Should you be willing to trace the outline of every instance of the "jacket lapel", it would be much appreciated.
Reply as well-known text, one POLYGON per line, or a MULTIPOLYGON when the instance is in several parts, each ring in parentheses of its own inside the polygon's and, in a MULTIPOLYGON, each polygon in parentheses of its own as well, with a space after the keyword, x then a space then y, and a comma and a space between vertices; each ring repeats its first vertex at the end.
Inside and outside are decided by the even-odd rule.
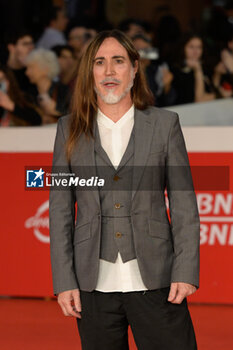
MULTIPOLYGON (((79 146, 81 150, 81 153, 77 152, 79 155, 79 160, 78 164, 79 164, 84 167, 84 171, 87 178, 94 177, 98 176, 97 175, 95 161, 95 141, 96 125, 96 121, 94 121, 93 128, 93 132, 94 138, 90 137, 88 140, 83 134, 82 139, 80 139, 80 144, 79 146)), ((94 198, 98 206, 100 206, 99 190, 97 186, 97 190, 90 190, 89 192, 94 198)))
POLYGON ((135 135, 134 150, 133 171, 132 194, 132 201, 136 192, 146 164, 147 163, 147 159, 149 155, 151 143, 153 135, 154 125, 157 118, 152 117, 148 110, 146 111, 141 111, 135 108, 135 122, 134 129, 135 135))
POLYGON ((134 153, 134 126, 133 128, 130 137, 130 138, 125 151, 117 168, 117 171, 119 171, 129 160, 133 155, 134 153))
POLYGON ((95 130, 94 137, 95 135, 94 145, 94 149, 106 163, 107 164, 112 167, 113 167, 113 165, 107 154, 101 144, 100 136, 97 122, 95 121, 95 130))

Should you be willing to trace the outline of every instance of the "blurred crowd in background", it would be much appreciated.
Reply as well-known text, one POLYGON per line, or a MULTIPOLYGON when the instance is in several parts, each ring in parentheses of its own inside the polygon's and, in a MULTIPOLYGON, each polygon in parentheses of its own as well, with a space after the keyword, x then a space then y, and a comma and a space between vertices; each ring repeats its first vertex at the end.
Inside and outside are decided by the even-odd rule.
MULTIPOLYGON (((0 126, 37 125, 56 123, 59 117, 69 112, 73 89, 78 75, 79 62, 83 52, 89 43, 100 30, 114 29, 112 24, 94 22, 87 19, 77 20, 68 16, 68 9, 53 6, 49 9, 47 22, 40 34, 24 28, 7 28, 2 39, 0 51, 0 126)), ((190 25, 189 31, 183 32, 179 22, 172 14, 167 14, 161 17, 155 29, 152 24, 140 19, 132 18, 123 21, 116 27, 128 35, 132 40, 141 57, 143 68, 150 88, 154 96, 155 106, 162 107, 190 103, 209 101, 221 98, 228 98, 233 96, 233 5, 213 11, 207 22, 202 22, 198 29, 190 25)))

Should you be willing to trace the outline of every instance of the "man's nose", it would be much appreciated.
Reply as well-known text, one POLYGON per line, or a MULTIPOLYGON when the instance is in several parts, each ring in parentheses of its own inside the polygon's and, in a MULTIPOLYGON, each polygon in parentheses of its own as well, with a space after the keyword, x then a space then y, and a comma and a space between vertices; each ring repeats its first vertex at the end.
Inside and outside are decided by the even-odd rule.
POLYGON ((113 63, 109 62, 106 63, 106 67, 105 74, 108 75, 114 75, 115 73, 115 71, 113 63))

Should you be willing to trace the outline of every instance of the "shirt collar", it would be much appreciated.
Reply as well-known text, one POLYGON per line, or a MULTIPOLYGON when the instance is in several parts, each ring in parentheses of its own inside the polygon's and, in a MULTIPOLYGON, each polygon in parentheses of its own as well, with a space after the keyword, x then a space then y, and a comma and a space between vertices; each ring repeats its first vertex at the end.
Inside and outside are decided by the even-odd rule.
POLYGON ((133 119, 134 117, 134 112, 135 108, 133 103, 132 105, 128 111, 116 122, 112 121, 111 119, 101 112, 101 111, 98 107, 97 115, 97 119, 98 125, 102 125, 109 128, 117 127, 121 127, 127 122, 133 119))

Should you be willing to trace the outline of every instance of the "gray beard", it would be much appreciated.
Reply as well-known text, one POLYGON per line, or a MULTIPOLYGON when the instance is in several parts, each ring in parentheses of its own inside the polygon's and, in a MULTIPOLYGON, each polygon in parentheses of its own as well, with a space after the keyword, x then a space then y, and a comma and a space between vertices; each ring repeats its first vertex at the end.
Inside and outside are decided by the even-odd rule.
POLYGON ((132 67, 131 74, 131 79, 127 87, 121 95, 116 95, 115 93, 111 91, 104 95, 95 87, 94 86, 95 91, 100 98, 101 98, 104 103, 109 104, 116 104, 119 102, 126 96, 133 86, 134 81, 133 74, 133 69, 132 67))

